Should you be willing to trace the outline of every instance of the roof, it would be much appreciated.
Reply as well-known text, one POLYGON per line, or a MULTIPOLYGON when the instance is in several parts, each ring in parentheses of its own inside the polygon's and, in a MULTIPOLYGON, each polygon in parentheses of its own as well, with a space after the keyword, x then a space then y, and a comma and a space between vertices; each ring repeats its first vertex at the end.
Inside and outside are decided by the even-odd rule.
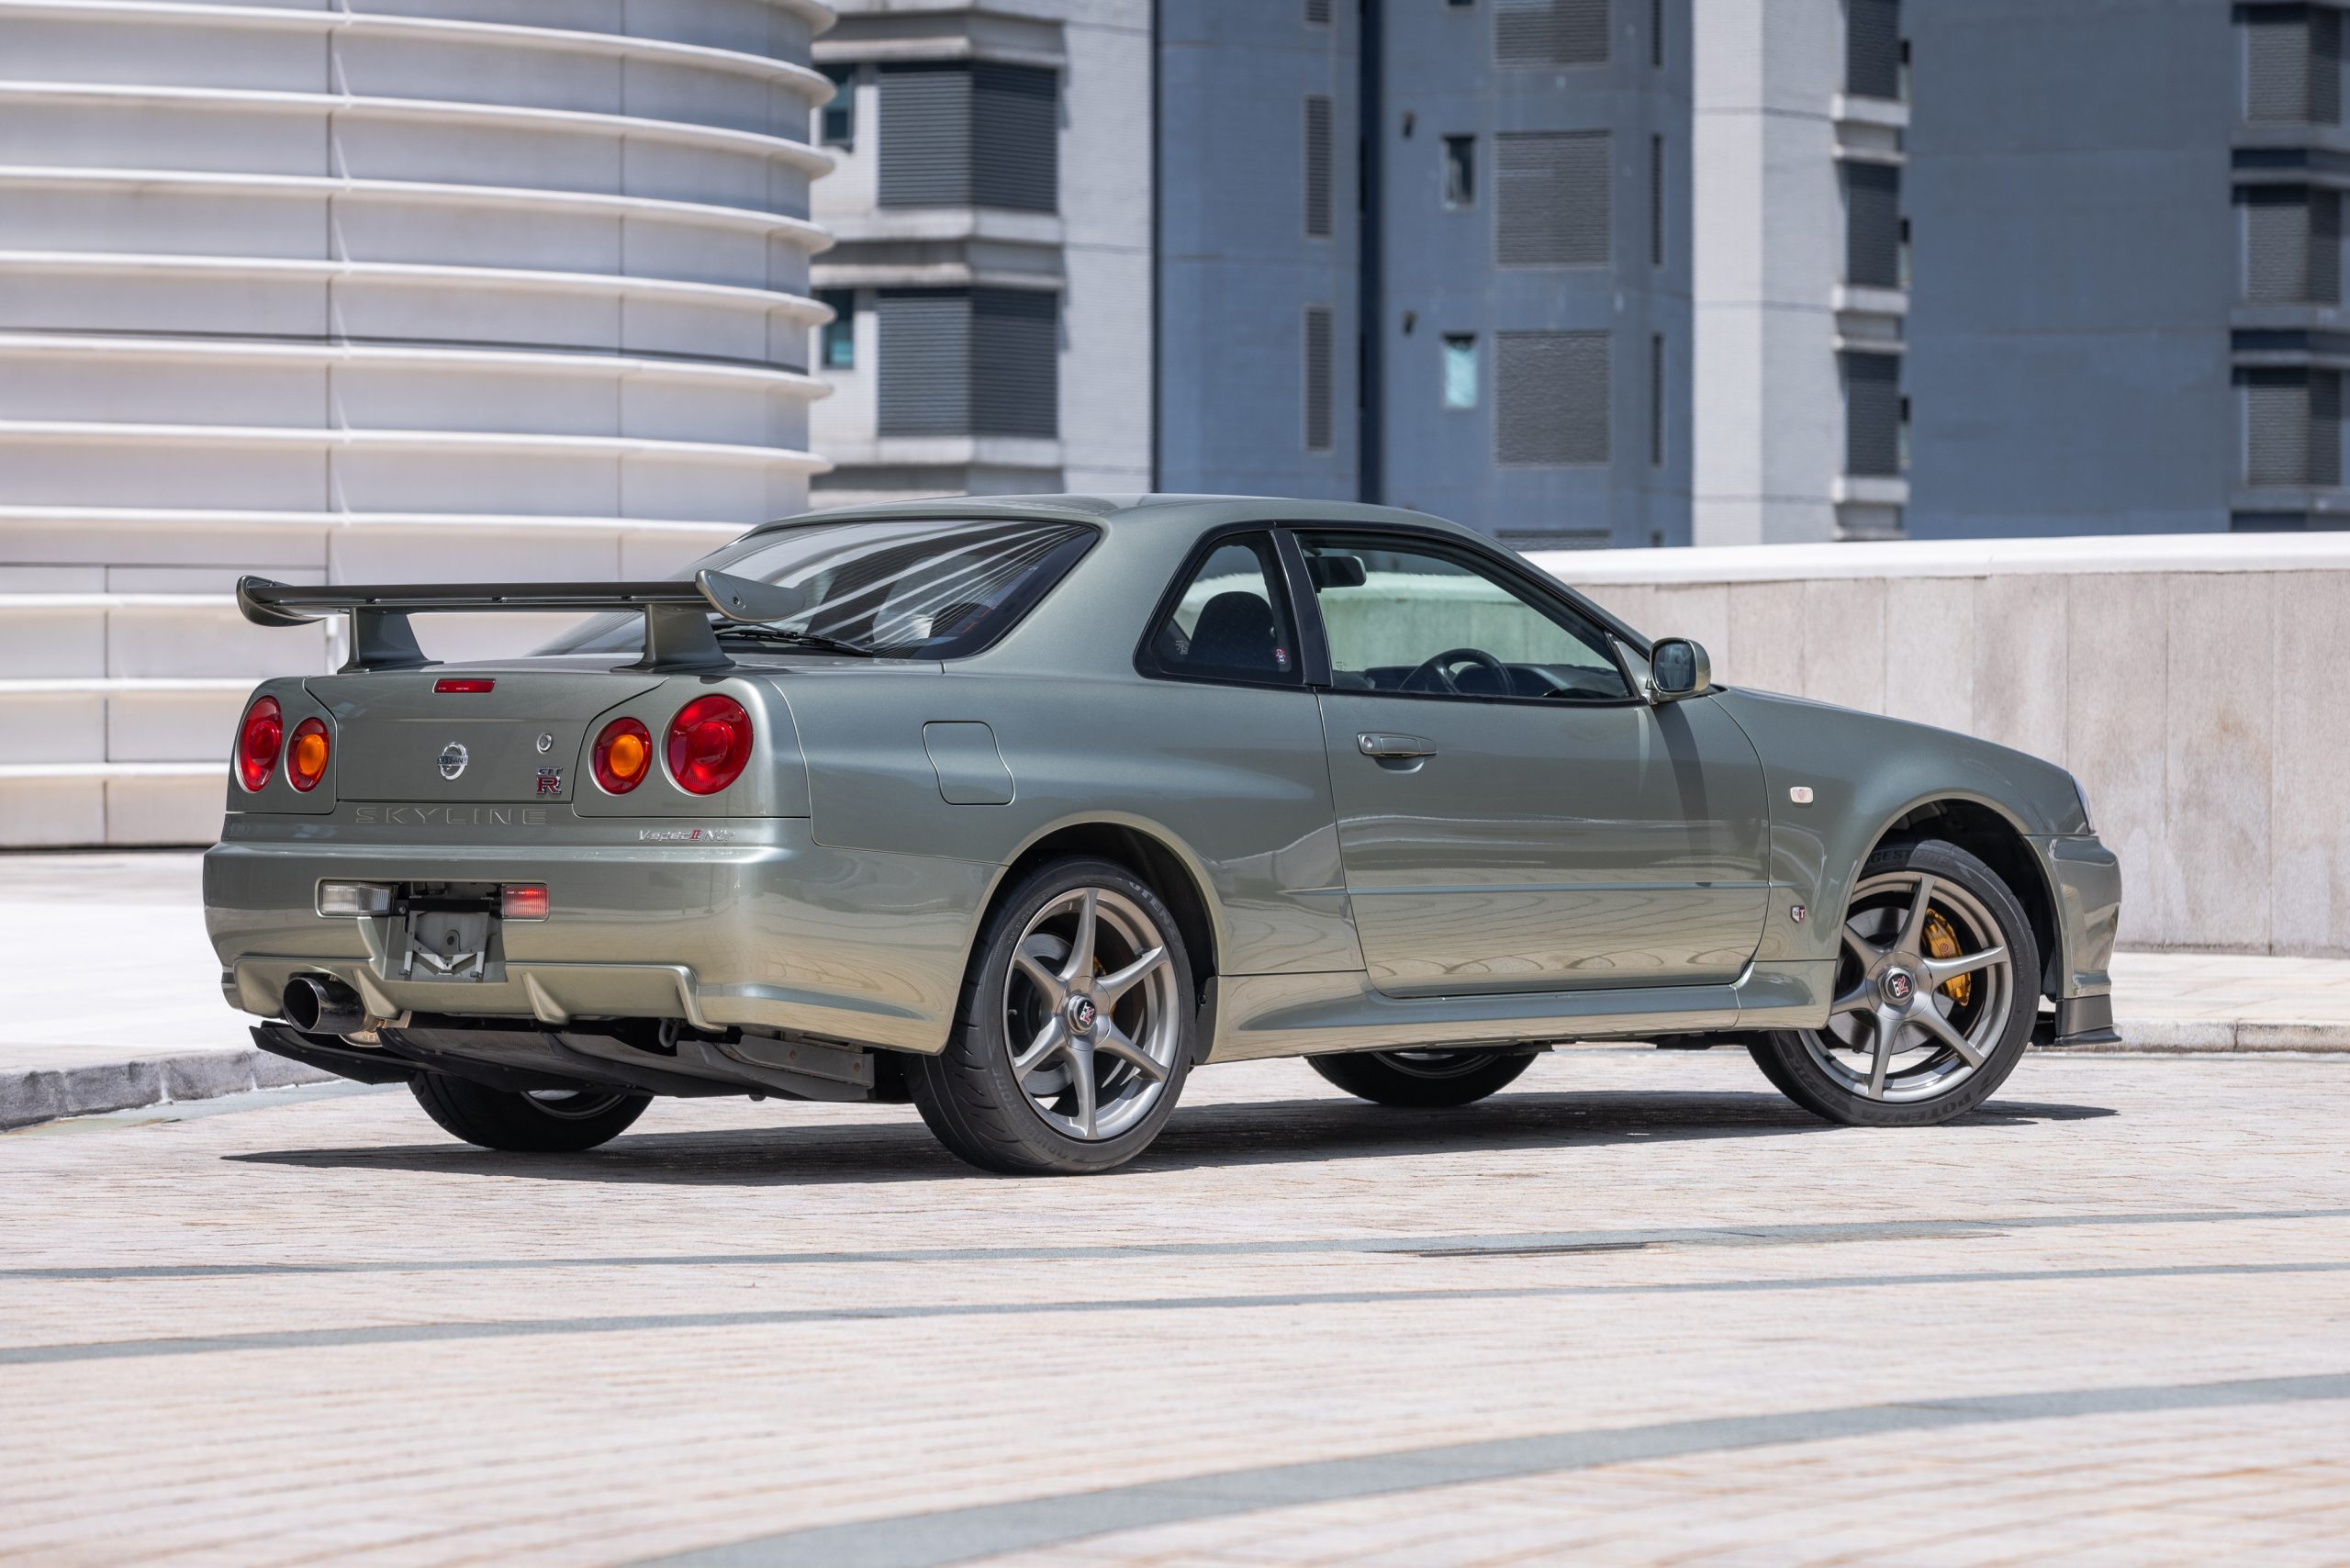
POLYGON ((1248 496, 1168 493, 1120 495, 1070 494, 946 497, 839 508, 804 513, 761 525, 761 530, 868 518, 1067 519, 1107 522, 1146 518, 1200 522, 1254 520, 1326 523, 1400 522, 1448 532, 1467 532, 1448 521, 1411 510, 1351 502, 1248 496))

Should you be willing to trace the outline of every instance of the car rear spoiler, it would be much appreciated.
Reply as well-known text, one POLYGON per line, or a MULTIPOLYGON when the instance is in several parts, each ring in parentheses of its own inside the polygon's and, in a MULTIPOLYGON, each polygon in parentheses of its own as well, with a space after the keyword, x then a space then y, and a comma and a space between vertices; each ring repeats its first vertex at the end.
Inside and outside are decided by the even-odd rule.
POLYGON ((408 616, 419 612, 443 613, 535 611, 585 613, 638 610, 645 616, 645 654, 628 668, 663 672, 719 667, 732 663, 718 644, 711 618, 758 623, 787 618, 806 607, 799 591, 704 568, 688 581, 560 583, 295 586, 247 575, 239 580, 235 598, 245 619, 258 625, 280 627, 314 623, 322 612, 347 611, 351 618, 350 653, 343 672, 415 668, 431 664, 417 642, 408 616))

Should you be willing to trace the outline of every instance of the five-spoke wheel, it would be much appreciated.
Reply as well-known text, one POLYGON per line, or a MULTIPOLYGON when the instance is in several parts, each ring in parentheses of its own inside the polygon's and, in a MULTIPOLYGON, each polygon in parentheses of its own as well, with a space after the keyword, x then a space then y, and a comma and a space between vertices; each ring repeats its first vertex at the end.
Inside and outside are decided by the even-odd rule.
POLYGON ((1824 1028, 1765 1036, 1750 1048, 1772 1082, 1805 1107, 1831 1119, 1856 1125, 1917 1125, 1946 1120, 1978 1105, 2012 1070, 2027 1041, 2038 1000, 2039 951, 2027 915, 2006 884, 1976 857, 1949 843, 1925 841, 1887 846, 1873 855, 1856 883, 1841 930, 1836 993, 1824 1028))

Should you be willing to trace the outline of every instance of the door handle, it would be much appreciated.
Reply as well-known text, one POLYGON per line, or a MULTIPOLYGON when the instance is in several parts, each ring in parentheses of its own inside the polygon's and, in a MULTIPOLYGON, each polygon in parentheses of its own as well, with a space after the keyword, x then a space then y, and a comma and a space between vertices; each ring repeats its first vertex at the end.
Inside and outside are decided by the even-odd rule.
POLYGON ((1362 733, 1358 735, 1358 747, 1367 756, 1382 760, 1400 760, 1422 758, 1436 755, 1437 748, 1433 742, 1416 735, 1390 733, 1362 733))

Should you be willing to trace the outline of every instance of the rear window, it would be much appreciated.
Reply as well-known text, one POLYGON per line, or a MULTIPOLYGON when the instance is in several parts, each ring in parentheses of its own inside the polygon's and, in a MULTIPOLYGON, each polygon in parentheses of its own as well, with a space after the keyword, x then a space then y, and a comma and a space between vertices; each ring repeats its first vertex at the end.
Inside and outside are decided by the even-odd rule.
MULTIPOLYGON (((753 624, 720 621, 714 628, 722 644, 746 648, 799 646, 879 657, 952 659, 974 655, 994 643, 1030 610, 1096 540, 1098 531, 1076 522, 965 520, 878 520, 813 524, 755 533, 698 561, 681 577, 709 568, 798 590, 805 607, 779 621, 753 624)), ((643 617, 631 613, 594 618, 538 651, 547 654, 630 652, 643 647, 643 617)))

